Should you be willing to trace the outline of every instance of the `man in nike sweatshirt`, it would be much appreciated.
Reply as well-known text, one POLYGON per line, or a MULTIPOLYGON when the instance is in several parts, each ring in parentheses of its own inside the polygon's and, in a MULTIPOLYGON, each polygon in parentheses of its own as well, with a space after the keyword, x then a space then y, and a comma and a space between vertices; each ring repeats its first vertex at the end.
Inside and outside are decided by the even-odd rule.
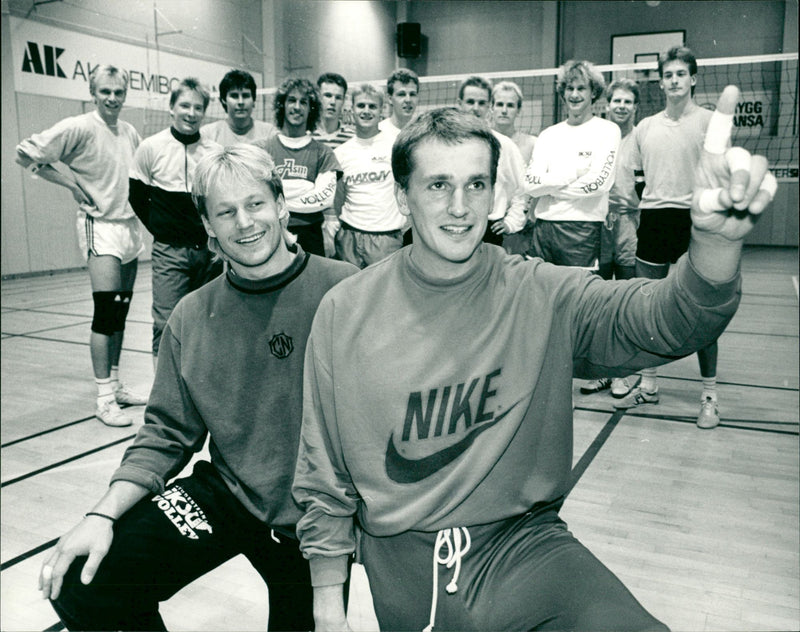
POLYGON ((212 250, 228 262, 226 273, 180 300, 164 329, 157 372, 144 423, 113 476, 107 492, 45 558, 39 585, 69 630, 166 630, 158 609, 161 602, 208 571, 239 554, 244 554, 269 586, 269 630, 310 630, 313 626, 308 562, 301 556, 294 530, 301 513, 290 494, 300 432, 303 360, 306 341, 315 310, 325 291, 358 269, 351 265, 304 253, 286 229, 289 214, 284 201, 280 177, 268 153, 250 144, 212 149, 197 164, 192 192, 212 250), (191 474, 170 482, 203 446, 208 436, 211 459, 198 461, 191 474))
POLYGON ((619 580, 571 535, 557 513, 569 488, 572 457, 572 378, 621 375, 689 353, 718 336, 736 310, 740 294, 739 264, 742 241, 752 224, 746 213, 728 214, 730 206, 760 214, 774 193, 774 180, 765 177, 766 160, 753 156, 751 174, 743 170, 729 178, 727 141, 738 91, 730 86, 720 99, 718 121, 699 169, 692 247, 668 280, 609 283, 584 271, 508 255, 499 247, 481 243, 491 208, 500 145, 483 122, 448 108, 426 112, 400 133, 391 156, 399 208, 412 219, 414 243, 341 283, 321 300, 306 351, 302 432, 293 493, 305 513, 297 525, 302 551, 311 563, 316 630, 347 630, 341 586, 347 575, 347 558, 354 550, 367 572, 381 630, 461 630, 566 629, 665 630, 665 626, 648 614, 619 580))

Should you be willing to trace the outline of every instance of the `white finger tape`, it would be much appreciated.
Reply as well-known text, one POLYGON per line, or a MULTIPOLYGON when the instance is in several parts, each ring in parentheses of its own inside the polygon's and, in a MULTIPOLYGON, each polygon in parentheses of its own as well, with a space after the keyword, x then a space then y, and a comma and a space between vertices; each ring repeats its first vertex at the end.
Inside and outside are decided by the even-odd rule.
POLYGON ((746 150, 740 147, 733 147, 726 152, 725 156, 731 173, 734 173, 738 171, 750 171, 752 160, 751 154, 746 150))
POLYGON ((715 154, 723 154, 727 148, 731 137, 731 132, 733 125, 733 114, 724 114, 716 110, 712 115, 705 136, 704 149, 710 153, 715 154))
POLYGON ((707 189, 702 192, 699 199, 699 210, 705 213, 711 213, 725 210, 725 207, 720 204, 720 195, 723 189, 719 188, 707 189))
POLYGON ((767 172, 763 179, 761 184, 759 190, 766 192, 770 196, 770 201, 773 200, 778 187, 777 181, 775 177, 771 172, 767 172))
POLYGON ((45 565, 42 569, 42 574, 43 578, 48 579, 52 577, 53 568, 51 566, 45 565))

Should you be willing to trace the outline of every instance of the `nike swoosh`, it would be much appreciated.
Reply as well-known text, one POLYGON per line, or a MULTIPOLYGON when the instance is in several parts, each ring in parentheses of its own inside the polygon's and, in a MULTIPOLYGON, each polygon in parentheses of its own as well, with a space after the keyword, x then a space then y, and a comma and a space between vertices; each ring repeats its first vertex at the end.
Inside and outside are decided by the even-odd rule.
POLYGON ((388 477, 395 482, 402 484, 416 483, 434 474, 455 460, 468 449, 480 434, 497 424, 517 406, 518 402, 504 412, 497 416, 492 422, 488 422, 476 428, 472 432, 456 443, 438 452, 419 459, 407 459, 398 452, 394 444, 393 433, 389 440, 385 458, 385 469, 388 477))

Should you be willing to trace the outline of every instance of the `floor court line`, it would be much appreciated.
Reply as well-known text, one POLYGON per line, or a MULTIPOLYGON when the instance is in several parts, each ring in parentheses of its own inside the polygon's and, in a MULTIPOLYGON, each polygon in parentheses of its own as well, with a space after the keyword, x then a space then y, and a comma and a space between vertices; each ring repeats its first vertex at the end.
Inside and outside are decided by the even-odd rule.
POLYGON ((1 483, 0 487, 4 487, 27 479, 42 473, 92 454, 117 445, 135 438, 136 434, 132 434, 109 443, 49 465, 1 483))
MULTIPOLYGON (((754 388, 795 392, 798 392, 800 389, 793 387, 789 387, 768 385, 748 383, 741 383, 717 380, 717 385, 733 386, 738 387, 754 388)), ((696 383, 703 383, 701 378, 661 375, 660 379, 682 381, 696 383)))
POLYGON ((85 319, 73 323, 37 330, 25 332, 21 334, 7 333, 6 335, 13 337, 34 337, 34 334, 40 334, 46 332, 50 332, 57 331, 87 324, 93 321, 85 319))
POLYGON ((576 465, 572 470, 571 474, 569 487, 564 497, 567 498, 589 466, 602 448, 621 419, 624 415, 624 411, 616 410, 606 422, 604 426, 581 457, 576 465))
POLYGON ((0 571, 3 571, 13 566, 45 551, 54 546, 58 542, 59 538, 55 538, 15 557, 7 561, 0 564, 0 571))
POLYGON ((778 338, 784 338, 795 339, 799 336, 792 334, 781 334, 777 333, 757 332, 742 330, 727 329, 723 332, 726 334, 749 335, 756 336, 760 336, 778 338))
MULTIPOLYGON (((62 343, 82 346, 86 347, 90 346, 88 342, 75 341, 38 336, 26 334, 6 334, 10 337, 53 342, 58 343, 62 343)), ((142 353, 148 355, 152 355, 152 351, 148 350, 147 351, 123 346, 122 351, 138 353, 142 353)))
MULTIPOLYGON (((30 308, 11 308, 6 310, 6 312, 25 312, 48 315, 53 315, 71 317, 80 317, 83 315, 67 312, 49 311, 45 309, 37 308, 34 309, 30 308)), ((153 320, 148 320, 144 321, 130 318, 126 318, 126 323, 151 324, 153 320)))
MULTIPOLYGON (((16 444, 42 436, 86 421, 95 419, 95 415, 92 415, 76 420, 64 423, 58 426, 10 441, 4 444, 0 445, 0 448, 4 448, 12 446, 16 444)), ((128 406, 121 406, 121 408, 125 408, 128 406)))
MULTIPOLYGON (((621 409, 624 415, 637 418, 668 421, 681 423, 696 424, 696 417, 689 416, 630 412, 631 409, 621 409)), ((727 421, 723 421, 716 427, 738 427, 733 425, 742 423, 763 424, 778 426, 780 425, 797 426, 797 422, 791 422, 764 420, 745 420, 734 419, 727 421)), ((769 434, 780 434, 794 436, 798 436, 800 431, 786 431, 769 428, 762 428, 742 426, 738 428, 754 432, 761 432, 769 434)), ((602 409, 583 406, 576 406, 575 409, 591 412, 607 413, 608 409, 602 409)))

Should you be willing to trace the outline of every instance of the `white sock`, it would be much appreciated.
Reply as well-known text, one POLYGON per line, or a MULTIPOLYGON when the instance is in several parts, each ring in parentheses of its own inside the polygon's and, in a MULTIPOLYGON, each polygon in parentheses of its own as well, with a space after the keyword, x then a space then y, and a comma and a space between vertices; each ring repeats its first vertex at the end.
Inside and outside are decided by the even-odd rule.
POLYGON ((641 381, 639 385, 641 390, 652 393, 657 390, 657 369, 649 368, 641 370, 641 381))
POLYGON ((111 377, 107 378, 95 378, 98 391, 97 400, 98 407, 110 401, 115 401, 114 390, 115 392, 115 383, 113 382, 111 377))
POLYGON ((716 386, 717 380, 716 376, 712 377, 703 377, 703 389, 701 399, 702 402, 705 402, 707 398, 713 399, 711 400, 717 403, 717 391, 716 386))

